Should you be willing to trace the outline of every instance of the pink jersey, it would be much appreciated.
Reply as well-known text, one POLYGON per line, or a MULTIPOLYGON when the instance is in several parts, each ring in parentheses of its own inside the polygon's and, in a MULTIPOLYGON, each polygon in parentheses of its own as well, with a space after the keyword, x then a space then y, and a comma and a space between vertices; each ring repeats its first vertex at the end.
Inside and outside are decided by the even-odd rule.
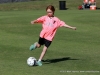
POLYGON ((58 28, 64 26, 65 24, 66 23, 60 20, 56 17, 51 18, 46 15, 47 16, 43 16, 37 19, 38 24, 39 23, 42 23, 42 26, 43 28, 40 34, 40 37, 43 38, 48 39, 46 40, 52 41, 58 28))

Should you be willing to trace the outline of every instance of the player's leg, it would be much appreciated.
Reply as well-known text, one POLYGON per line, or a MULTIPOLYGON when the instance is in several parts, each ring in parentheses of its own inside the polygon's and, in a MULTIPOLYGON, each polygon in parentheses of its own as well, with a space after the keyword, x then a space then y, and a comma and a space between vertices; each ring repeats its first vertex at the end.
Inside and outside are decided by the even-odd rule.
POLYGON ((37 49, 35 48, 40 48, 42 44, 43 46, 44 42, 44 38, 42 38, 40 37, 38 42, 36 42, 32 45, 31 45, 29 49, 32 50, 30 51, 37 49))
POLYGON ((38 44, 36 41, 35 43, 31 45, 29 49, 32 51, 33 50, 37 48, 37 44, 38 44))
POLYGON ((41 44, 37 43, 36 48, 40 48, 41 46, 41 44))
POLYGON ((51 41, 45 39, 44 42, 45 45, 41 54, 39 59, 37 63, 38 66, 42 66, 42 62, 41 61, 45 55, 49 46, 50 46, 51 42, 51 41))
POLYGON ((41 61, 45 55, 47 51, 48 48, 45 46, 44 46, 43 50, 37 63, 38 66, 42 66, 42 62, 41 61))

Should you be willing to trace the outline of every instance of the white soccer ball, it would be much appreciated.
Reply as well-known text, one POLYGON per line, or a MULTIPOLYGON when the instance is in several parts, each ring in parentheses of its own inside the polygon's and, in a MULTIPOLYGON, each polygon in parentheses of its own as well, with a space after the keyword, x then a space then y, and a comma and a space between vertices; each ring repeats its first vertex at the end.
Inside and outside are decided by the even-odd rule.
POLYGON ((34 57, 29 57, 27 60, 27 64, 30 66, 32 66, 36 65, 36 58, 34 57))

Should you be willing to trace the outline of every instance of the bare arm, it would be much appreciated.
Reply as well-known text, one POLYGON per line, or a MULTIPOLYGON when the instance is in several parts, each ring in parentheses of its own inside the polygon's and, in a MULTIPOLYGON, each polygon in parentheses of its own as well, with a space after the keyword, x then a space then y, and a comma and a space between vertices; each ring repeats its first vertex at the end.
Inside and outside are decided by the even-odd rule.
POLYGON ((31 24, 38 23, 38 21, 36 20, 32 21, 31 20, 31 24))
POLYGON ((63 27, 71 29, 76 30, 76 27, 68 26, 70 25, 65 24, 63 27))
POLYGON ((43 16, 35 20, 31 21, 31 24, 38 23, 43 23, 45 19, 45 16, 43 16))

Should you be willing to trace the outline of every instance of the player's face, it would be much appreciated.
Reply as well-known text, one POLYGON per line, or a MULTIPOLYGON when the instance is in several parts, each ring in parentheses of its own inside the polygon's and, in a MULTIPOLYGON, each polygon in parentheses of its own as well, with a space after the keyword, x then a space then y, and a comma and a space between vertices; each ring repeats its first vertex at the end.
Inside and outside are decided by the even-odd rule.
POLYGON ((47 9, 47 14, 50 18, 51 17, 55 14, 52 14, 55 12, 51 11, 53 10, 47 9))

